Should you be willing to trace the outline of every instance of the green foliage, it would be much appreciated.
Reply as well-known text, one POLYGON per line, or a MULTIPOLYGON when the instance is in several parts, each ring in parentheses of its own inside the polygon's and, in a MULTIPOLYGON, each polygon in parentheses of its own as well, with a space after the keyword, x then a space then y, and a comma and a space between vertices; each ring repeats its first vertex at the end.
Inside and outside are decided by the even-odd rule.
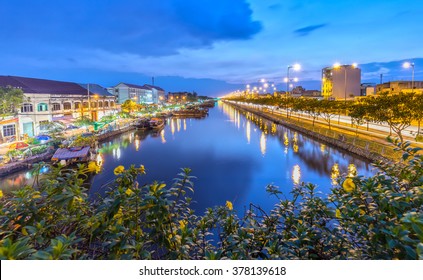
POLYGON ((4 88, 0 87, 0 116, 15 114, 20 106, 25 100, 26 99, 21 89, 17 89, 10 87, 8 87, 4 88))
POLYGON ((140 108, 140 107, 137 103, 130 99, 127 99, 121 106, 121 108, 122 112, 130 114, 135 111, 139 110, 140 108))
POLYGON ((94 124, 94 122, 88 117, 84 116, 79 118, 74 122, 75 125, 79 127, 84 126, 89 126, 94 124))
POLYGON ((116 120, 116 115, 110 115, 106 116, 103 116, 100 121, 100 122, 109 123, 115 120, 116 120))
POLYGON ((94 135, 90 136, 86 136, 78 135, 70 144, 69 146, 72 147, 81 147, 86 146, 95 147, 97 142, 97 137, 94 135))
MULTIPOLYGON (((80 165, 78 169, 65 169, 53 166, 36 187, 26 186, 0 199, 0 259, 7 259, 396 259, 423 259, 423 159, 418 148, 411 148, 408 143, 393 142, 404 155, 402 161, 396 164, 386 163, 378 164, 380 172, 371 178, 355 177, 339 180, 339 187, 335 187, 326 199, 313 184, 302 184, 293 188, 290 200, 275 186, 269 185, 266 191, 279 200, 269 213, 253 204, 242 218, 232 208, 232 203, 206 210, 203 215, 197 216, 190 207, 191 200, 190 195, 194 190, 190 168, 183 169, 171 187, 157 181, 140 186, 137 178, 145 173, 144 166, 118 167, 114 170, 116 177, 105 197, 89 200, 85 186, 88 174, 88 166, 80 165)), ((36 166, 35 171, 40 170, 41 164, 36 166)))

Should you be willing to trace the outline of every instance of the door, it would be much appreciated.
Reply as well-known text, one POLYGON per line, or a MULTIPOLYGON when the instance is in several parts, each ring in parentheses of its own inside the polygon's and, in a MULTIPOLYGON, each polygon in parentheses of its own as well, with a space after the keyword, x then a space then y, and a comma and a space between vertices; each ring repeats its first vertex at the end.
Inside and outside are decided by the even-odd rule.
POLYGON ((29 137, 33 137, 34 136, 33 123, 31 122, 27 122, 29 123, 23 123, 23 134, 25 134, 29 137))

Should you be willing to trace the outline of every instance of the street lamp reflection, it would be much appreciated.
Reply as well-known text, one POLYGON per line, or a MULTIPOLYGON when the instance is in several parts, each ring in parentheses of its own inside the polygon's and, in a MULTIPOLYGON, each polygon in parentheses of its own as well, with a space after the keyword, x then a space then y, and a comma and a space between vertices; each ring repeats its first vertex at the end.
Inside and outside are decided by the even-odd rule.
POLYGON ((301 176, 301 172, 300 167, 298 164, 294 166, 292 174, 292 179, 294 183, 294 184, 298 185, 300 182, 301 176))

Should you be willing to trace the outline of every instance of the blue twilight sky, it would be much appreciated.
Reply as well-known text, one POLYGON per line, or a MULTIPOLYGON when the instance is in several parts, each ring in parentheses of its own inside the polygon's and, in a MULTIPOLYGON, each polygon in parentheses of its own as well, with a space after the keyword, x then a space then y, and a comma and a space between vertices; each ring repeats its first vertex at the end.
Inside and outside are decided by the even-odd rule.
POLYGON ((298 84, 310 89, 319 89, 321 69, 336 62, 344 64, 358 63, 362 70, 362 82, 379 82, 381 73, 384 81, 411 79, 411 69, 402 69, 402 62, 414 60, 416 81, 423 78, 423 0, 263 0, 110 0, 99 1, 77 0, 0 0, 0 75, 14 75, 88 83, 98 83, 106 87, 122 82, 141 84, 151 83, 151 77, 155 76, 155 84, 163 87, 167 91, 196 91, 201 94, 218 96, 264 78, 277 84, 279 89, 284 89, 283 79, 286 75, 287 65, 300 62, 302 70, 294 75, 301 79, 298 84))

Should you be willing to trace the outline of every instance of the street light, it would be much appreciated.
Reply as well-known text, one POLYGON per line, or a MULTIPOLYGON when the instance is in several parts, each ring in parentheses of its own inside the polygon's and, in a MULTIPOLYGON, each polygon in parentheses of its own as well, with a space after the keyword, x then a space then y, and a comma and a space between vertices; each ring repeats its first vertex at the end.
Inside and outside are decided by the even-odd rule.
POLYGON ((409 68, 411 67, 412 69, 412 85, 411 83, 412 89, 412 94, 414 91, 414 62, 404 62, 403 67, 408 69, 409 68))
POLYGON ((287 119, 288 117, 288 105, 287 101, 288 101, 289 88, 290 78, 289 79, 290 70, 291 68, 295 70, 296 71, 300 70, 301 68, 300 64, 297 63, 293 65, 288 65, 287 70, 287 76, 286 80, 287 84, 286 95, 286 107, 287 119))
POLYGON ((290 70, 291 68, 295 70, 296 71, 300 70, 301 68, 300 64, 296 64, 292 65, 289 65, 287 69, 287 80, 286 78, 287 86, 287 93, 285 94, 288 94, 289 90, 289 84, 290 80, 289 76, 290 70))
POLYGON ((92 118, 91 107, 90 96, 89 83, 87 85, 88 101, 88 105, 89 117, 92 122, 92 118))

